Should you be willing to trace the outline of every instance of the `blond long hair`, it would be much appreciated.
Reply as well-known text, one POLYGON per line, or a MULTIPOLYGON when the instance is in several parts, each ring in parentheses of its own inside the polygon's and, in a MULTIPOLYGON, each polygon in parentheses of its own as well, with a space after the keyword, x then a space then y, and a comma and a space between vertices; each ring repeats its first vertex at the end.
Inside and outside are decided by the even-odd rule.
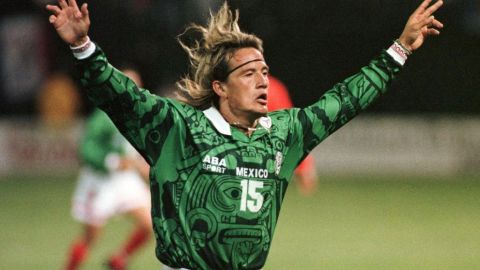
POLYGON ((238 23, 239 14, 237 9, 233 14, 226 1, 216 14, 210 14, 210 18, 206 27, 195 24, 188 26, 184 32, 177 37, 178 41, 187 54, 191 65, 190 70, 190 74, 183 77, 177 83, 177 88, 176 97, 181 101, 200 109, 205 109, 213 105, 218 105, 218 97, 212 89, 212 83, 214 80, 225 81, 228 76, 228 62, 235 52, 237 50, 241 48, 252 47, 263 53, 263 47, 261 39, 254 35, 245 33, 241 31, 238 23), (183 40, 190 32, 199 36, 188 44, 183 40))

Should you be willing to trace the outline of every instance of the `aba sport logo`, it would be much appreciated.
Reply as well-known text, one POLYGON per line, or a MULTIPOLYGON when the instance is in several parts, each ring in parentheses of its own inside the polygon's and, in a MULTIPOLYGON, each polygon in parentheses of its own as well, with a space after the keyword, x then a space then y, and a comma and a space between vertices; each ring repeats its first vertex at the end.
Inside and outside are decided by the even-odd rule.
POLYGON ((219 173, 224 173, 226 169, 226 162, 224 158, 221 159, 217 157, 213 156, 206 155, 204 159, 203 160, 203 169, 209 171, 219 173))

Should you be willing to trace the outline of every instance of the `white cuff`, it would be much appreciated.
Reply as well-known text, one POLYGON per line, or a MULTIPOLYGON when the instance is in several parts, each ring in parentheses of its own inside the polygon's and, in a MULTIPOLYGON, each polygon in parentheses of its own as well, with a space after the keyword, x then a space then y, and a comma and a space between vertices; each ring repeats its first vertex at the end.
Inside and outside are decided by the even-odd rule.
POLYGON ((404 51, 395 43, 390 46, 390 47, 387 51, 388 54, 398 63, 402 66, 404 65, 408 57, 404 51))
POLYGON ((74 47, 70 46, 70 50, 71 49, 74 56, 76 58, 80 60, 85 59, 92 55, 95 51, 96 47, 95 43, 91 42, 91 41, 87 35, 87 41, 83 44, 79 46, 74 47))

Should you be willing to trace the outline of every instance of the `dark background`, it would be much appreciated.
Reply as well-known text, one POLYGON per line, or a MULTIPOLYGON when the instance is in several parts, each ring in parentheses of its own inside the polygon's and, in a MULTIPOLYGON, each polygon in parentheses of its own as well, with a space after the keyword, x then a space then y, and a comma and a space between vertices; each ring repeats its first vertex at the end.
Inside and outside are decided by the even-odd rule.
MULTIPOLYGON (((286 83, 296 106, 305 106, 319 97, 334 84, 356 72, 383 49, 387 48, 400 34, 409 16, 421 1, 405 0, 327 0, 323 1, 307 0, 277 0, 273 1, 255 0, 229 0, 231 7, 240 9, 240 24, 243 30, 257 34, 264 41, 265 55, 273 74, 286 83)), ((369 109, 369 113, 399 113, 480 114, 480 101, 480 5, 478 0, 448 0, 435 16, 446 25, 440 36, 429 39, 424 46, 409 59, 398 80, 394 82, 388 94, 369 109)), ((106 52, 112 64, 119 65, 130 63, 138 67, 143 75, 146 88, 156 91, 175 82, 180 76, 188 72, 186 56, 177 44, 175 38, 189 22, 203 22, 208 14, 208 7, 215 9, 223 2, 214 0, 192 0, 188 1, 172 0, 94 0, 88 2, 92 23, 90 35, 106 52)), ((48 14, 44 8, 45 0, 2 0, 1 18, 23 14, 31 14, 42 19, 46 46, 45 53, 48 73, 60 71, 74 75, 73 59, 67 45, 62 42, 48 23, 48 14)), ((20 104, 10 102, 2 97, 6 90, 0 87, 1 115, 29 115, 35 113, 34 96, 27 98, 20 104)))

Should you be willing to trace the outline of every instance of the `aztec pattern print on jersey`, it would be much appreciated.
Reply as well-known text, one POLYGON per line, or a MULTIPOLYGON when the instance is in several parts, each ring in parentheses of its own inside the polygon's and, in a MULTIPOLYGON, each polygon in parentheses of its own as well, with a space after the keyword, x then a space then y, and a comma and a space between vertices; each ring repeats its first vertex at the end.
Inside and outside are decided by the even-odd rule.
POLYGON ((265 125, 259 125, 250 137, 233 127, 228 127, 232 134, 221 133, 217 126, 222 124, 223 118, 208 118, 206 113, 172 99, 162 98, 136 86, 133 82, 110 65, 98 45, 95 53, 87 59, 77 61, 81 82, 93 102, 108 114, 121 132, 147 161, 151 165, 150 182, 152 197, 152 214, 156 243, 156 254, 161 262, 174 268, 203 269, 261 269, 265 263, 270 248, 282 201, 289 181, 297 164, 318 144, 364 109, 386 90, 387 85, 402 68, 384 51, 358 73, 333 87, 315 103, 303 109, 293 109, 277 111, 269 114, 265 125))

